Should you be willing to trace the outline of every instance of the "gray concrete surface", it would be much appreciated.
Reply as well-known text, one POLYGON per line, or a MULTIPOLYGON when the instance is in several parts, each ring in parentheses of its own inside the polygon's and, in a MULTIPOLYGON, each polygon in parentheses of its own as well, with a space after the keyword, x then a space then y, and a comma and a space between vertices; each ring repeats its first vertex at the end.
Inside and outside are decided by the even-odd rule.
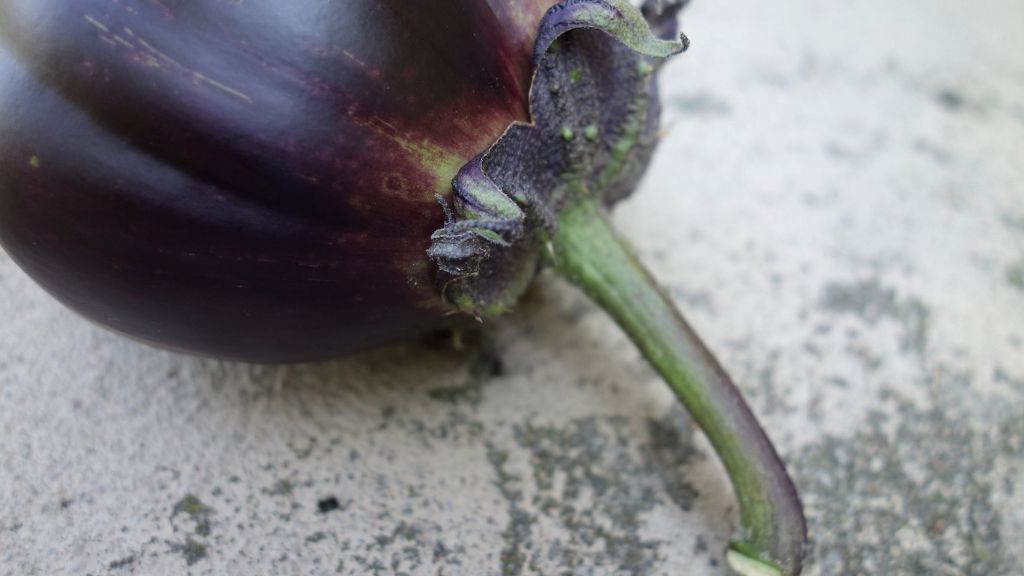
MULTIPOLYGON (((694 47, 666 70, 667 136, 640 193, 617 212, 617 220, 745 390, 796 478, 809 514, 813 543, 807 574, 1024 574, 1024 99, 1024 5, 1015 0, 814 2, 696 1, 684 22, 694 47)), ((717 461, 663 386, 614 327, 579 295, 552 278, 542 278, 516 315, 490 324, 485 339, 461 352, 412 344, 321 365, 260 367, 193 359, 147 348, 95 328, 55 304, 0 254, 0 575, 156 574, 719 575, 722 549, 736 523, 732 498, 717 461)))

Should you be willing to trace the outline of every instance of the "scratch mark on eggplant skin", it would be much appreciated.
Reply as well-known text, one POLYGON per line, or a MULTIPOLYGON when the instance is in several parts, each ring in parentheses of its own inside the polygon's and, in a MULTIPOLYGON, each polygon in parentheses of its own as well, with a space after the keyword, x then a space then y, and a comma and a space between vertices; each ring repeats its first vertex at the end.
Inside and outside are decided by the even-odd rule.
POLYGON ((358 58, 356 55, 349 51, 344 49, 340 51, 345 57, 355 65, 365 71, 367 75, 375 79, 379 79, 381 75, 381 71, 358 58))
POLYGON ((151 45, 145 40, 141 38, 138 38, 139 43, 148 51, 158 58, 172 65, 181 68, 185 68, 175 60, 151 45))
POLYGON ((120 35, 114 34, 113 39, 118 43, 132 50, 136 50, 136 47, 120 35))
POLYGON ((90 15, 84 15, 86 22, 99 31, 101 40, 115 46, 120 45, 137 54, 147 57, 150 65, 160 68, 159 61, 162 61, 186 74, 191 75, 198 85, 206 84, 226 94, 239 99, 249 104, 253 103, 252 97, 226 84, 187 67, 156 48, 128 27, 123 27, 124 34, 136 41, 138 45, 134 44, 123 36, 117 33, 112 32, 111 28, 90 15))
POLYGON ((197 72, 193 72, 196 78, 207 83, 212 86, 228 94, 236 97, 248 103, 252 103, 252 99, 247 95, 224 84, 203 75, 197 72))
POLYGON ((86 21, 94 27, 105 33, 109 34, 110 30, 102 23, 91 16, 85 15, 84 17, 86 21))

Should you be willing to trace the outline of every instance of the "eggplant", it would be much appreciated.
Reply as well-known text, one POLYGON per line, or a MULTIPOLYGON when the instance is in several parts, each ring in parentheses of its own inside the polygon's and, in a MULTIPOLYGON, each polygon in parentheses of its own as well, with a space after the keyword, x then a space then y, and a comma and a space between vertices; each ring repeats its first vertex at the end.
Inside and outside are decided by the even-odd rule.
POLYGON ((688 41, 675 30, 681 0, 648 0, 640 11, 624 0, 457 0, 435 3, 393 0, 197 2, 126 0, 0 0, 0 244, 29 275, 63 304, 101 325, 155 345, 223 358, 262 362, 288 362, 332 357, 475 318, 481 320, 510 311, 541 268, 551 268, 584 290, 619 323, 686 405, 722 457, 739 499, 743 528, 726 555, 731 567, 742 574, 798 574, 807 532, 799 500, 781 461, 731 380, 608 222, 607 208, 633 191, 656 148, 658 123, 657 72, 663 60, 686 49, 688 41))
POLYGON ((175 3, 41 0, 2 1, 0 13, 0 240, 19 265, 58 299, 82 314, 120 332, 177 349, 242 360, 287 361, 319 359, 402 338, 438 325, 450 308, 437 296, 427 251, 432 233, 444 223, 434 195, 448 193, 457 170, 498 138, 510 122, 527 119, 527 91, 533 34, 551 0, 456 1, 410 10, 407 3, 321 0, 175 3))

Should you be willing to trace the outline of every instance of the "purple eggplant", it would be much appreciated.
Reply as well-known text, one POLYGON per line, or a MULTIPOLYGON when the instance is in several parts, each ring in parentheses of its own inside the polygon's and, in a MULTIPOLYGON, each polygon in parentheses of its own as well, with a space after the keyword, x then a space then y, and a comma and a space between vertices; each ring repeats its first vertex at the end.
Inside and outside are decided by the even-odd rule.
POLYGON ((401 338, 437 325, 449 309, 437 294, 427 250, 432 232, 444 223, 435 195, 448 193, 457 169, 497 139, 511 122, 526 119, 533 37, 550 0, 455 1, 408 10, 408 2, 345 1, 143 2, 96 0, 5 0, 0 5, 0 239, 15 260, 54 296, 84 315, 118 331, 175 348, 236 359, 282 361, 322 358, 401 338))
POLYGON ((225 358, 275 362, 327 358, 473 318, 482 319, 509 311, 540 269, 548 267, 582 288, 620 324, 686 405, 721 455, 739 498, 743 528, 727 554, 730 565, 742 574, 798 574, 806 541, 802 510, 784 467, 734 385, 609 223, 605 209, 632 192, 656 147, 659 113, 656 79, 661 62, 688 46, 675 27, 682 0, 648 0, 640 11, 624 0, 455 0, 437 3, 388 0, 249 0, 242 2, 131 0, 0 0, 0 243, 26 272, 66 306, 107 327, 157 345, 225 358))

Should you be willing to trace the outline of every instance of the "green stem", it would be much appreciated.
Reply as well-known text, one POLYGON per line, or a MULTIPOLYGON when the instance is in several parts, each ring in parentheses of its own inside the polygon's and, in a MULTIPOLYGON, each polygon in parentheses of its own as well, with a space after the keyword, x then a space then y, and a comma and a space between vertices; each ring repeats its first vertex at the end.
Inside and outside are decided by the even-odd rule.
POLYGON ((732 543, 726 559, 733 570, 743 575, 799 574, 806 537, 805 521, 796 491, 779 457, 731 379, 638 260, 631 248, 614 230, 603 208, 593 198, 576 199, 561 212, 559 229, 552 239, 551 261, 555 269, 578 286, 613 317, 672 388, 710 440, 724 464, 738 499, 743 530, 732 543))

